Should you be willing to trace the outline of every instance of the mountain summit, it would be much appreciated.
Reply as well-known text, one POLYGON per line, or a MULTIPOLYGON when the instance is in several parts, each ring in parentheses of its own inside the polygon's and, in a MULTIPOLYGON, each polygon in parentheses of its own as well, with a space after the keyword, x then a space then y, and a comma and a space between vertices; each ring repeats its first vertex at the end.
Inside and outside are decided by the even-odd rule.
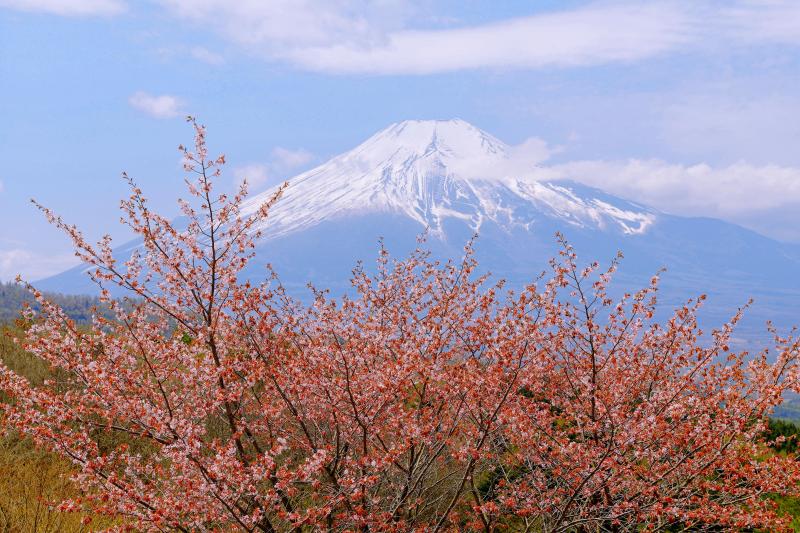
MULTIPOLYGON (((445 237, 444 225, 447 219, 463 220, 474 232, 480 232, 484 223, 491 222, 507 230, 517 227, 531 228, 541 216, 561 220, 567 224, 600 229, 614 229, 628 234, 643 233, 656 217, 656 211, 606 196, 583 198, 564 186, 539 182, 517 175, 520 158, 512 155, 513 149, 498 139, 462 120, 442 121, 406 121, 394 124, 374 135, 352 150, 290 180, 289 187, 263 227, 268 238, 276 238, 315 226, 327 220, 355 215, 379 212, 401 214, 417 222, 441 239, 445 237)), ((245 212, 253 212, 273 193, 274 189, 252 197, 245 208, 245 212)))

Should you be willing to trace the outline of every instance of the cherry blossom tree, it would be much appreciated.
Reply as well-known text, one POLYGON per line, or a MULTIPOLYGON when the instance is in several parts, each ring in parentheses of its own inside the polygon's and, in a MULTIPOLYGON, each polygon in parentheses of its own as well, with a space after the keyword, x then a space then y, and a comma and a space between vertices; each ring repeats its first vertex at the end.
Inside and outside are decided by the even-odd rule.
POLYGON ((755 355, 731 350, 731 337, 742 312, 721 328, 704 334, 696 321, 703 297, 680 308, 667 320, 655 319, 659 278, 642 290, 615 300, 607 293, 617 262, 603 272, 596 263, 583 268, 566 240, 550 271, 516 293, 480 274, 469 243, 461 261, 439 262, 421 249, 398 262, 381 249, 374 274, 357 266, 350 295, 334 298, 324 290, 312 289, 312 303, 304 304, 287 295, 274 275, 258 285, 244 277, 264 220, 282 188, 251 217, 241 213, 246 183, 232 197, 215 191, 225 157, 208 157, 204 128, 190 119, 196 133, 194 149, 183 149, 190 201, 180 203, 188 225, 180 227, 150 210, 142 192, 130 178, 131 197, 122 202, 123 219, 143 242, 125 262, 115 257, 109 236, 92 246, 76 228, 41 206, 47 218, 69 235, 114 317, 96 316, 90 329, 80 328, 32 287, 42 309, 21 340, 27 351, 51 365, 54 377, 37 387, 0 365, 0 388, 10 400, 0 405, 2 429, 27 434, 38 444, 73 461, 84 497, 60 504, 64 510, 85 510, 119 518, 118 530, 242 531, 591 531, 656 530, 679 526, 695 528, 788 528, 789 518, 778 515, 774 496, 800 496, 800 468, 794 457, 772 453, 764 435, 766 418, 788 390, 798 391, 798 339, 773 332, 776 346, 755 355), (122 300, 111 298, 121 290, 129 296, 122 300))

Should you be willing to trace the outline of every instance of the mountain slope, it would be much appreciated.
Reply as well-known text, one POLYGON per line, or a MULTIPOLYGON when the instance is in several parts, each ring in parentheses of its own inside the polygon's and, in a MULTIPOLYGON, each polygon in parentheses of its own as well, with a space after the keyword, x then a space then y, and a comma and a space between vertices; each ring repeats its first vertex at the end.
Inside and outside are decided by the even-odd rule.
MULTIPOLYGON (((352 150, 290 180, 290 186, 262 226, 264 233, 248 275, 256 280, 265 276, 264 263, 271 262, 286 286, 299 295, 308 294, 305 285, 309 282, 338 291, 346 290, 351 269, 359 258, 369 264, 377 253, 378 237, 382 237, 392 253, 400 257, 415 247, 417 235, 428 229, 428 246, 437 257, 459 257, 465 242, 478 232, 477 254, 482 267, 518 286, 534 278, 557 251, 554 232, 563 232, 585 259, 608 260, 620 249, 627 255, 618 277, 620 290, 640 287, 661 267, 668 267, 661 296, 671 305, 704 292, 712 296, 708 316, 717 323, 727 318, 751 296, 757 299, 749 321, 759 330, 767 318, 781 325, 800 323, 800 248, 775 241, 735 225, 716 220, 672 216, 573 182, 538 182, 526 177, 526 169, 520 169, 509 145, 460 120, 446 121, 407 121, 390 126, 352 150)), ((84 292, 90 288, 79 267, 39 283, 43 288, 65 292, 84 292)), ((243 208, 252 213, 272 190, 253 196, 243 208)), ((122 258, 132 249, 130 245, 119 250, 122 258)))

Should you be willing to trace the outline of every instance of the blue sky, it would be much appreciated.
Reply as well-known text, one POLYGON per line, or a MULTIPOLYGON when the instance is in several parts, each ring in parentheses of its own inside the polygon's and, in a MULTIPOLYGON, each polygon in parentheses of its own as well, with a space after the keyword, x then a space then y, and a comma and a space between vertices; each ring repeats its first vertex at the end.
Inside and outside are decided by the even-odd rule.
POLYGON ((136 178, 158 208, 172 213, 183 184, 176 145, 191 140, 183 115, 192 113, 208 126, 211 146, 228 155, 231 185, 246 172, 264 188, 349 148, 392 122, 412 118, 462 118, 514 145, 535 137, 547 144, 550 157, 542 163, 542 176, 573 178, 672 213, 725 218, 779 239, 800 242, 800 8, 796 0, 533 2, 398 0, 145 0, 0 0, 0 281, 21 273, 31 280, 57 272, 73 263, 69 243, 27 202, 32 196, 84 229, 91 239, 110 231, 120 242, 130 236, 118 225, 118 200, 127 193, 119 176, 124 169, 136 178))

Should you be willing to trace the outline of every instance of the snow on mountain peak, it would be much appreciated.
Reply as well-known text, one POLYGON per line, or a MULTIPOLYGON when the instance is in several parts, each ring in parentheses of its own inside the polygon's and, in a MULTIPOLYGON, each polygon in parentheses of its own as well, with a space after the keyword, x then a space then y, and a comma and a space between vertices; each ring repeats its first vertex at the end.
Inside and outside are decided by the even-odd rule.
POLYGON ((503 142, 460 119, 451 120, 409 120, 393 124, 374 135, 353 151, 360 154, 368 152, 374 157, 380 159, 402 155, 422 157, 439 157, 445 160, 459 160, 478 156, 489 157, 506 157, 508 148, 503 142))
MULTIPOLYGON (((446 219, 459 219, 478 232, 485 222, 495 223, 506 230, 518 226, 532 231, 542 217, 560 219, 569 224, 632 234, 645 232, 655 219, 655 212, 586 188, 579 195, 573 187, 555 183, 538 182, 520 175, 504 175, 499 180, 497 169, 510 169, 512 148, 493 136, 460 119, 450 120, 409 120, 393 124, 377 133, 355 148, 289 180, 289 186, 281 200, 276 204, 262 227, 266 240, 309 228, 328 220, 361 214, 381 212, 405 215, 431 230, 434 236, 445 238, 443 223, 446 219)), ((272 189, 252 197, 244 206, 245 214, 251 213, 273 193, 272 189)))

